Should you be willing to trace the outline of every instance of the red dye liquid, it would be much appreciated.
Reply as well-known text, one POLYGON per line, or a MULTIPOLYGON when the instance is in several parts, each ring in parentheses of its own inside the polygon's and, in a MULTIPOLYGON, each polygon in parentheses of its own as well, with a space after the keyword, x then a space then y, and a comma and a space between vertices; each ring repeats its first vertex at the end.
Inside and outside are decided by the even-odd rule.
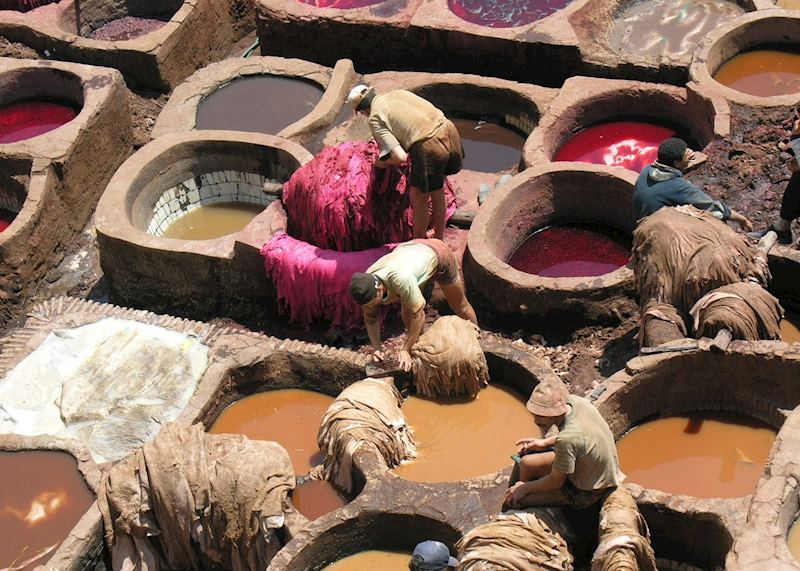
POLYGON ((656 160, 658 147, 661 142, 670 137, 676 136, 676 131, 656 124, 634 121, 615 121, 591 126, 579 132, 559 149, 555 157, 555 161, 576 161, 622 167, 639 172, 656 160))
POLYGON ((385 0, 297 0, 303 3, 312 5, 322 8, 351 9, 361 8, 381 3, 385 0))
POLYGON ((468 22, 486 27, 499 28, 513 27, 526 25, 544 18, 569 5, 573 0, 448 0, 448 7, 458 17, 468 22))
POLYGON ((0 143, 11 143, 31 138, 53 130, 67 123, 76 117, 78 110, 65 105, 41 101, 26 101, 11 104, 0 108, 0 143))
POLYGON ((10 211, 4 209, 0 209, 0 232, 4 231, 8 228, 15 218, 18 213, 10 211))
POLYGON ((521 271, 545 277, 577 277, 598 276, 614 271, 627 264, 630 256, 630 246, 623 233, 605 226, 586 224, 571 224, 547 227, 534 233, 525 240, 509 258, 508 264, 521 271))

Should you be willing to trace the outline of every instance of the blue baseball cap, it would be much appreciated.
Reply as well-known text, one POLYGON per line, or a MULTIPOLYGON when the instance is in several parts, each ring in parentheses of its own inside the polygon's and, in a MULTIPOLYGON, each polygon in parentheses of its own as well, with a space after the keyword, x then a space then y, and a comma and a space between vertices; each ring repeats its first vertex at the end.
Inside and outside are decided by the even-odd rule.
POLYGON ((458 559, 451 557, 448 547, 440 541, 429 540, 419 543, 415 548, 412 555, 412 560, 416 568, 425 570, 436 571, 443 570, 449 567, 456 567, 459 563, 458 559))

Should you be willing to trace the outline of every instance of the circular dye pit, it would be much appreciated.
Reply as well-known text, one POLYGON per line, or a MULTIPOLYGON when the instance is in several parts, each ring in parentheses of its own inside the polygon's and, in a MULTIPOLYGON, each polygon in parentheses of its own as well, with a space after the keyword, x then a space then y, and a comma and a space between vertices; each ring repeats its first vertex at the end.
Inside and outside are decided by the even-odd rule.
POLYGON ((486 27, 499 28, 517 27, 527 25, 542 19, 569 5, 573 0, 448 0, 448 8, 458 17, 468 22, 486 27))
POLYGON ((776 436, 776 430, 764 423, 736 413, 715 413, 663 418, 634 427, 617 442, 620 466, 630 482, 669 493, 705 498, 732 498, 752 494, 763 471, 768 455, 776 436))
POLYGON ((264 207, 260 205, 230 202, 231 203, 218 203, 203 205, 193 209, 176 220, 165 229, 162 236, 169 238, 188 240, 201 240, 214 239, 240 231, 262 211, 264 207))
POLYGON ((76 460, 68 453, 53 451, 23 451, 19 452, 0 452, 0 547, 0 569, 29 570, 47 561, 94 501, 94 497, 79 471, 76 460))
POLYGON ((460 135, 465 152, 463 167, 471 170, 490 173, 499 172, 517 167, 520 159, 521 151, 525 142, 525 136, 519 133, 511 127, 491 122, 468 119, 451 119, 460 135))
POLYGON ((323 92, 319 85, 305 80, 272 75, 259 75, 237 79, 219 88, 203 99, 197 111, 196 129, 233 130, 274 134, 308 114, 321 99, 323 92))
POLYGON ((571 224, 546 227, 537 231, 523 241, 510 256, 508 264, 518 270, 531 274, 553 278, 598 276, 612 272, 627 264, 630 257, 630 239, 620 231, 606 226, 591 224, 571 224))
POLYGON ((135 39, 144 36, 161 28, 167 24, 167 21, 151 18, 147 18, 130 16, 126 16, 108 22, 90 32, 89 38, 96 40, 111 41, 123 41, 135 39))
POLYGON ((618 53, 645 56, 681 56, 691 54, 702 39, 715 28, 744 13, 744 9, 733 2, 722 0, 647 0, 634 3, 615 19, 609 39, 609 48, 618 53))
POLYGON ((381 3, 385 0, 297 0, 303 3, 322 8, 349 9, 354 9, 366 7, 381 3))
POLYGON ((15 218, 18 213, 3 209, 0 209, 0 232, 5 231, 11 224, 15 218))
POLYGON ((12 143, 32 138, 53 130, 67 123, 76 117, 79 111, 72 106, 61 103, 34 100, 17 102, 0 107, 0 144, 12 143))
MULTIPOLYGON (((316 439, 322 417, 334 399, 321 393, 300 389, 280 389, 252 395, 233 403, 222 412, 208 431, 213 434, 228 433, 243 434, 252 439, 276 441, 281 444, 289 454, 296 474, 301 475, 308 473, 313 467, 322 463, 324 456, 318 447, 316 439)), ((347 504, 347 500, 329 483, 324 481, 308 481, 294 489, 292 500, 296 508, 310 520, 314 519, 347 504)))
POLYGON ((362 571, 369 570, 392 571, 408 571, 411 558, 411 552, 395 552, 391 551, 369 550, 342 559, 324 568, 327 571, 362 571))
POLYGON ((800 314, 791 310, 785 310, 784 319, 780 322, 781 338, 783 342, 791 343, 800 342, 800 314))
POLYGON ((412 395, 402 404, 402 410, 418 445, 418 458, 394 468, 394 473, 407 480, 422 482, 435 482, 456 481, 491 473, 511 464, 510 456, 516 452, 516 440, 540 434, 532 416, 525 407, 523 396, 506 387, 491 385, 479 392, 476 398, 461 397, 432 399, 412 395))
POLYGON ((574 161, 613 166, 618 166, 639 172, 657 159, 657 152, 659 144, 666 139, 677 135, 676 131, 668 127, 640 121, 614 121, 591 126, 582 130, 576 134, 559 149, 554 157, 554 161, 574 161))
POLYGON ((716 81, 730 88, 746 94, 762 97, 781 96, 800 92, 800 54, 770 49, 759 49, 738 54, 723 64, 713 76, 716 81))

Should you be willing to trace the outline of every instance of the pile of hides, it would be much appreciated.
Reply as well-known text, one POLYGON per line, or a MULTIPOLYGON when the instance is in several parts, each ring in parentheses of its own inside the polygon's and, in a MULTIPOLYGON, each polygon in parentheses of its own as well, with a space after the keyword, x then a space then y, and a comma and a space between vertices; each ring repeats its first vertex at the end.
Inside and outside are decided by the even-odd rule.
POLYGON ((783 311, 778 300, 758 284, 747 282, 741 282, 718 288, 701 298, 690 311, 696 336, 714 337, 720 329, 729 329, 735 339, 752 340, 765 340, 780 339, 780 322, 783 316, 783 311))
POLYGON ((534 508, 523 511, 506 511, 490 522, 477 527, 465 534, 456 546, 459 553, 458 571, 572 571, 574 560, 567 545, 574 540, 574 535, 559 509, 547 508, 534 508))
MULTIPOLYGON (((323 249, 345 252, 368 249, 385 244, 406 241, 412 238, 412 211, 409 204, 408 179, 411 169, 410 163, 384 169, 373 166, 380 155, 376 142, 350 141, 334 147, 327 147, 311 161, 298 169, 284 185, 282 199, 288 218, 288 233, 294 237, 323 249)), ((447 219, 455 212, 455 197, 450 184, 446 181, 444 189, 448 205, 447 219)))
POLYGON ((429 397, 459 395, 476 395, 481 388, 487 386, 489 377, 486 359, 480 344, 479 328, 474 324, 457 316, 447 316, 438 318, 427 331, 422 334, 410 351, 413 358, 414 381, 417 393, 429 397))
MULTIPOLYGON (((686 335, 691 328, 690 312, 697 302, 709 293, 721 287, 748 281, 759 288, 766 287, 771 279, 764 254, 749 244, 745 237, 710 215, 689 206, 663 208, 642 220, 634 232, 632 260, 640 297, 643 331, 647 330, 648 322, 656 320, 674 324, 676 333, 686 335)), ((771 303, 765 296, 772 297, 764 291, 759 297, 758 309, 750 308, 765 319, 766 330, 771 330, 766 307, 771 303)), ((640 340, 646 345, 645 335, 640 335, 640 340)), ((730 330, 736 329, 736 324, 731 322, 730 330)), ((744 324, 742 330, 749 329, 744 324)))
POLYGON ((115 318, 106 318, 93 323, 50 333, 41 345, 10 371, 0 382, 0 433, 27 435, 46 434, 83 441, 90 449, 95 461, 102 462, 122 458, 157 434, 163 423, 174 420, 184 410, 208 364, 208 347, 195 337, 160 327, 134 321, 115 318))
POLYGON ((155 439, 112 468, 103 479, 98 496, 98 504, 103 516, 106 540, 112 551, 113 568, 118 571, 151 571, 161 569, 205 569, 211 567, 250 571, 263 570, 282 546, 279 535, 293 509, 288 495, 295 485, 294 473, 288 453, 277 443, 266 441, 252 441, 241 435, 209 435, 200 424, 189 427, 167 424, 155 439))
POLYGON ((354 454, 362 447, 371 447, 382 456, 387 466, 391 468, 416 455, 416 447, 401 410, 402 398, 391 378, 374 379, 368 378, 351 385, 342 391, 323 416, 317 440, 319 447, 326 454, 323 469, 323 479, 331 482, 344 493, 353 493, 352 471, 354 454))
POLYGON ((261 248, 261 254, 265 261, 266 272, 276 286, 280 311, 288 314, 292 322, 307 328, 317 319, 329 319, 331 327, 347 330, 355 330, 363 327, 361 306, 354 301, 348 291, 353 272, 363 272, 377 260, 395 248, 396 244, 354 252, 340 252, 322 249, 280 232, 261 248))
POLYGON ((592 560, 592 571, 657 571, 655 556, 650 541, 647 526, 639 511, 635 501, 626 489, 619 487, 604 502, 600 512, 599 543, 592 560))

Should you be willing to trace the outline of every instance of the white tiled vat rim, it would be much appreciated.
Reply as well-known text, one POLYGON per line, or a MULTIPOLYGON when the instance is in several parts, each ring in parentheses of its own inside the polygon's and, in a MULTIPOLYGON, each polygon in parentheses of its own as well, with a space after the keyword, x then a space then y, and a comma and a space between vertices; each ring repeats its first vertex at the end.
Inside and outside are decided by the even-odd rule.
POLYGON ((222 170, 192 176, 164 192, 155 203, 152 217, 147 228, 148 233, 155 236, 162 236, 168 227, 180 218, 198 207, 218 203, 240 203, 260 205, 265 207, 273 201, 275 197, 265 194, 263 190, 266 183, 281 184, 278 180, 269 179, 260 174, 226 170, 222 170))

